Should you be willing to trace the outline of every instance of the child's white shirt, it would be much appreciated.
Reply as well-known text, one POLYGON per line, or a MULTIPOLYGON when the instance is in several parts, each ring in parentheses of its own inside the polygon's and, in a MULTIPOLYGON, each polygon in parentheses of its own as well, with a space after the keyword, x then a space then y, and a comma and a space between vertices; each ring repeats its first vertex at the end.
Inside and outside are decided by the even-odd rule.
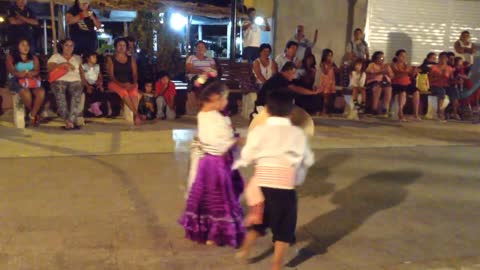
POLYGON ((85 78, 90 85, 95 85, 97 82, 98 78, 100 74, 100 66, 97 64, 96 63, 93 67, 88 64, 89 63, 84 63, 83 65, 84 75, 85 73, 85 78))
POLYGON ((364 72, 359 73, 355 71, 352 71, 350 75, 350 82, 349 87, 363 87, 365 86, 366 78, 366 73, 364 72))
POLYGON ((226 153, 236 142, 230 118, 223 115, 217 111, 211 111, 207 112, 199 112, 197 116, 198 130, 198 138, 206 152, 212 154, 226 153), (212 152, 209 152, 209 148, 213 150, 212 152))
POLYGON ((269 117, 265 125, 257 126, 249 133, 246 144, 242 150, 240 159, 235 162, 233 168, 245 167, 253 163, 257 166, 264 167, 291 168, 297 171, 297 175, 294 180, 294 182, 262 183, 262 181, 258 181, 257 185, 285 189, 293 189, 295 185, 301 184, 304 179, 298 179, 298 169, 305 170, 314 163, 314 157, 313 153, 308 145, 307 138, 303 130, 291 124, 291 122, 288 118, 278 117, 269 117))

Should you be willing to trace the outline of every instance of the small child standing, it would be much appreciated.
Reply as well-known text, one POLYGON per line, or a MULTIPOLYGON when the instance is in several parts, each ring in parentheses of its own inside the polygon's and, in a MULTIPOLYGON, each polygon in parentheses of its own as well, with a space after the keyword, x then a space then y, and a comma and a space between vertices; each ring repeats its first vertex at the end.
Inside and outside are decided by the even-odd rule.
POLYGON ((103 82, 101 74, 100 67, 98 63, 97 54, 94 52, 85 55, 84 64, 82 65, 84 73, 84 84, 86 88, 85 103, 85 108, 88 108, 84 115, 88 116, 93 116, 97 117, 108 114, 108 107, 106 94, 104 93, 103 82))
POLYGON ((337 72, 337 68, 333 60, 333 51, 329 49, 323 49, 320 67, 321 71, 320 80, 320 90, 323 95, 323 105, 322 114, 326 114, 332 109, 335 97, 336 90, 335 73, 337 72))
POLYGON ((255 240, 260 236, 264 235, 267 228, 271 229, 273 235, 274 251, 272 270, 278 270, 282 268, 286 250, 289 244, 295 243, 296 239, 295 234, 297 219, 297 198, 295 186, 303 182, 306 171, 314 162, 314 156, 308 145, 307 138, 304 131, 298 127, 293 126, 289 118, 292 108, 292 97, 279 91, 271 93, 267 101, 267 110, 270 115, 265 125, 258 126, 249 133, 246 144, 241 153, 241 158, 235 163, 234 168, 247 166, 252 163, 256 164, 255 173, 246 190, 247 203, 253 212, 249 214, 246 221, 248 228, 246 239, 236 257, 240 259, 247 259, 251 248, 255 240))
POLYGON ((170 79, 169 74, 165 71, 161 71, 158 75, 157 80, 155 84, 155 94, 157 109, 157 113, 156 117, 163 120, 165 119, 170 120, 174 120, 176 117, 175 106, 175 102, 176 90, 175 85, 170 79))
POLYGON ((366 74, 363 70, 363 59, 359 59, 354 62, 353 70, 351 71, 350 78, 349 88, 353 89, 352 90, 352 95, 353 101, 355 108, 360 112, 358 113, 363 113, 365 109, 365 105, 367 97, 366 96, 366 90, 365 86, 366 78, 366 74), (361 98, 361 103, 358 102, 358 96, 360 92, 361 98))
POLYGON ((197 117, 198 125, 198 132, 197 147, 191 151, 197 151, 200 156, 193 183, 189 190, 186 208, 179 222, 185 229, 186 237, 198 243, 211 245, 239 247, 245 237, 245 231, 242 224, 243 214, 239 198, 243 190, 243 180, 238 170, 232 170, 233 160, 233 151, 239 141, 234 134, 229 117, 224 116, 221 112, 225 110, 228 103, 226 85, 217 80, 205 83, 199 97, 203 105, 197 117))
POLYGON ((144 90, 139 104, 138 111, 140 116, 142 120, 151 120, 155 119, 156 113, 155 99, 155 95, 153 92, 153 83, 150 81, 146 81, 144 84, 144 90))

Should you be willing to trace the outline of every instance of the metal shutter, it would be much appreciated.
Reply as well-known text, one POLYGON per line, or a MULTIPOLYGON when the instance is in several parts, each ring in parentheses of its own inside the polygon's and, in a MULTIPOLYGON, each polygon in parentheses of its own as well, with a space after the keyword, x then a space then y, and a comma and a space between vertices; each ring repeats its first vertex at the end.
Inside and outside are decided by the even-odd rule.
POLYGON ((387 63, 391 61, 396 50, 401 49, 407 50, 412 63, 416 65, 421 63, 428 52, 453 51, 453 45, 463 30, 470 30, 472 41, 476 43, 480 37, 480 1, 476 0, 369 0, 368 7, 366 34, 366 39, 370 46, 370 55, 375 51, 384 51, 387 63))

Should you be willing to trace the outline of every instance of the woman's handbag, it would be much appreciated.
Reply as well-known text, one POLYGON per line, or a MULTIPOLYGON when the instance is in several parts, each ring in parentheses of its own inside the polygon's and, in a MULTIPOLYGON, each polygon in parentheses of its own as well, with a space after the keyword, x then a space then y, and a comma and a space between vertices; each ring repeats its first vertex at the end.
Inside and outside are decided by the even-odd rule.
POLYGON ((67 66, 62 65, 62 66, 57 67, 50 72, 49 71, 48 78, 48 82, 51 83, 55 82, 56 81, 68 73, 68 71, 69 71, 67 66))

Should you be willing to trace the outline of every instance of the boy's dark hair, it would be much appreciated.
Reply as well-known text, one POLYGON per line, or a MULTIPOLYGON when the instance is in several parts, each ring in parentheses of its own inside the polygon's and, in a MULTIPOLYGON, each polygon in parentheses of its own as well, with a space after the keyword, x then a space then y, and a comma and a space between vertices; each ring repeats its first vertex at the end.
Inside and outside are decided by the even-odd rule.
POLYGON ((299 45, 297 42, 293 41, 288 41, 286 45, 286 49, 288 49, 293 46, 294 46, 298 47, 299 45))
POLYGON ((354 33, 358 32, 362 32, 363 34, 363 30, 359 28, 356 28, 354 31, 354 33))
POLYGON ((266 105, 268 112, 271 116, 284 117, 288 117, 290 114, 293 107, 293 96, 289 93, 289 89, 280 89, 271 92, 268 96, 266 101, 266 105))
POLYGON ((170 80, 170 76, 168 72, 164 70, 160 71, 159 71, 157 75, 157 79, 156 79, 157 81, 163 78, 164 77, 168 77, 170 80))
POLYGON ((462 64, 463 62, 463 58, 461 57, 455 57, 454 64, 455 62, 455 64, 459 62, 457 61, 461 61, 462 64))
POLYGON ((374 62, 378 60, 378 57, 379 59, 381 55, 383 55, 385 54, 381 51, 378 51, 374 52, 374 53, 372 57, 372 62, 374 62))
POLYGON ((201 90, 199 97, 200 101, 203 102, 207 102, 209 101, 211 96, 216 95, 221 95, 227 91, 228 91, 228 87, 223 83, 219 80, 215 78, 210 78, 212 79, 208 79, 201 90))
POLYGON ((249 13, 256 11, 256 9, 252 7, 253 8, 248 8, 247 13, 247 14, 251 14, 249 13))
POLYGON ((465 34, 469 34, 470 36, 470 32, 466 30, 464 31, 462 31, 461 35, 465 34))
POLYGON ((291 62, 286 62, 288 63, 285 63, 281 70, 281 72, 286 72, 291 70, 296 69, 296 67, 295 63, 291 62))
POLYGON ((447 57, 448 58, 449 57, 449 53, 444 51, 440 53, 438 57, 439 58, 443 57, 447 57))

